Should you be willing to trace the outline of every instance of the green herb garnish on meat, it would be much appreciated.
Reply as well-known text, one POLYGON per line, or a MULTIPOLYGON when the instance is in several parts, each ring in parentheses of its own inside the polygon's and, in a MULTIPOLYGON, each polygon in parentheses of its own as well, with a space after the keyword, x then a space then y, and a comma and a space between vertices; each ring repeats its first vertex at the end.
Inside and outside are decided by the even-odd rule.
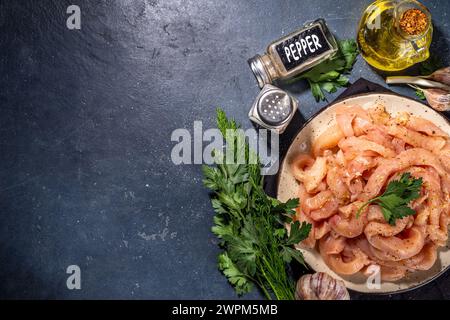
POLYGON ((408 206, 410 202, 420 197, 420 191, 422 184, 422 178, 415 179, 407 172, 402 174, 401 178, 398 180, 391 181, 383 194, 368 201, 361 206, 358 211, 356 216, 358 217, 364 209, 370 204, 376 204, 380 206, 385 220, 391 225, 395 225, 397 219, 401 219, 407 216, 416 214, 416 212, 408 206))
MULTIPOLYGON (((238 125, 232 120, 228 120, 223 110, 217 109, 217 125, 225 139, 231 139, 228 144, 233 143, 234 147, 239 141, 243 141, 245 153, 245 164, 222 164, 220 160, 216 166, 203 166, 204 180, 204 185, 212 191, 212 205, 215 211, 213 233, 221 240, 220 245, 224 250, 218 257, 219 267, 239 295, 249 292, 255 284, 260 289, 268 299, 274 298, 283 300, 294 299, 295 283, 288 273, 288 263, 294 260, 304 265, 303 257, 300 251, 295 250, 291 246, 305 239, 309 235, 311 224, 297 222, 292 223, 289 236, 283 224, 292 222, 292 217, 298 204, 298 199, 292 199, 284 203, 266 195, 263 188, 263 178, 260 172, 260 163, 250 163, 251 156, 255 156, 243 137, 238 125), (230 136, 230 131, 235 134, 230 136)), ((215 154, 217 160, 221 155, 215 154)))

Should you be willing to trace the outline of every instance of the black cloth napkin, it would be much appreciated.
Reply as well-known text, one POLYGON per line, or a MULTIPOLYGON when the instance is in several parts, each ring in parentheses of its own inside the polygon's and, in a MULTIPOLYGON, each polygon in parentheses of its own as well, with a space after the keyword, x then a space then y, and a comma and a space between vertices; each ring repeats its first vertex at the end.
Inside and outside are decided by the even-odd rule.
MULTIPOLYGON (((385 294, 366 294, 350 291, 351 299, 368 299, 372 300, 377 299, 393 299, 397 300, 410 299, 450 299, 450 270, 433 281, 416 289, 403 293, 387 295, 385 294)), ((360 78, 335 99, 332 103, 336 102, 354 95, 368 93, 390 93, 395 94, 391 90, 362 78, 360 78)), ((291 143, 301 129, 309 120, 305 120, 298 111, 297 111, 292 121, 287 129, 280 137, 279 145, 280 155, 279 159, 281 164, 291 143)), ((277 191, 278 174, 264 177, 264 187, 265 191, 269 196, 276 197, 277 191)))

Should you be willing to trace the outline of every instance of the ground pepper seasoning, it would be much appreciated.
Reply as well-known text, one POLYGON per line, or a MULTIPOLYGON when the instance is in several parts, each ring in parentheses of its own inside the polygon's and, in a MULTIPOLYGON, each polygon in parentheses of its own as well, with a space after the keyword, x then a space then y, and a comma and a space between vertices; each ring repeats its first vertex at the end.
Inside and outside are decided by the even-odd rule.
POLYGON ((418 35, 423 33, 427 29, 428 25, 428 19, 425 13, 418 9, 409 9, 404 12, 399 23, 401 30, 409 35, 418 35))

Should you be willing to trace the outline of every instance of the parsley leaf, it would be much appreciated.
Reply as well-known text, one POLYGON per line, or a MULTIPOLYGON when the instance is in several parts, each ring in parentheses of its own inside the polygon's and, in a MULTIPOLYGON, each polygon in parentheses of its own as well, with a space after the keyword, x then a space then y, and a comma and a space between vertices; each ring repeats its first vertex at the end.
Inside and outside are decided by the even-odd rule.
POLYGON ((425 95, 423 91, 424 90, 417 89, 415 92, 416 95, 419 99, 424 100, 426 99, 425 95))
POLYGON ((325 96, 322 90, 321 89, 320 84, 319 84, 308 79, 308 82, 310 86, 311 90, 312 93, 316 100, 317 101, 321 100, 325 100, 325 96))
POLYGON ((295 222, 291 224, 291 227, 289 237, 286 244, 288 245, 292 245, 297 244, 308 237, 309 233, 311 230, 312 225, 304 222, 301 225, 299 221, 295 221, 295 222))
POLYGON ((306 79, 310 85, 311 91, 317 102, 326 99, 324 92, 331 93, 336 92, 338 88, 347 86, 349 82, 348 78, 343 75, 350 72, 356 60, 358 53, 357 45, 355 40, 349 39, 338 41, 339 49, 335 56, 323 62, 296 78, 295 80, 300 79, 306 79))
POLYGON ((219 254, 218 261, 219 270, 221 270, 235 288, 236 292, 240 295, 250 292, 252 288, 252 284, 250 280, 246 276, 246 275, 240 272, 233 262, 228 256, 226 252, 219 254))
POLYGON ((286 263, 291 263, 292 259, 294 259, 295 260, 306 268, 307 268, 306 264, 305 264, 303 256, 301 252, 297 250, 290 247, 284 246, 282 250, 281 254, 283 258, 286 263))
POLYGON ((420 197, 420 190, 423 182, 421 178, 413 178, 409 172, 407 172, 402 174, 399 180, 391 181, 383 194, 368 201, 360 207, 357 213, 357 217, 359 217, 360 213, 370 204, 374 203, 380 206, 384 217, 387 222, 392 225, 395 225, 397 219, 401 219, 404 217, 415 214, 415 211, 407 206, 410 202, 420 197))

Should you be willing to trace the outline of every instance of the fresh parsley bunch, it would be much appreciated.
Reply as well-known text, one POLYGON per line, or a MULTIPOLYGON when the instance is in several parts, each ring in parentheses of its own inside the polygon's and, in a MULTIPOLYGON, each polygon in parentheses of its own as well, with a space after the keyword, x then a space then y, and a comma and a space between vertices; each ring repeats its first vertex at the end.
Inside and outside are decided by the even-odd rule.
POLYGON ((266 195, 263 189, 263 178, 260 173, 260 164, 248 163, 252 152, 243 139, 242 133, 234 120, 228 120, 223 110, 217 109, 217 125, 225 139, 232 139, 226 143, 236 146, 237 141, 244 141, 245 145, 245 164, 228 164, 219 162, 216 166, 203 166, 204 180, 204 185, 213 191, 212 204, 215 211, 213 231, 221 241, 220 245, 224 250, 218 257, 219 267, 239 295, 250 292, 254 284, 258 286, 268 299, 294 299, 295 283, 290 277, 287 270, 288 264, 294 259, 304 265, 302 253, 290 247, 308 237, 311 228, 310 224, 296 222, 291 225, 291 230, 288 237, 284 224, 292 221, 290 216, 296 213, 294 209, 298 206, 298 199, 292 199, 284 203, 266 195), (227 130, 231 130, 236 135, 227 135, 227 130))
POLYGON ((339 50, 334 57, 323 62, 304 73, 295 79, 306 79, 310 85, 311 91, 316 100, 316 101, 325 100, 325 96, 324 91, 331 93, 336 92, 338 87, 344 87, 348 85, 349 81, 345 74, 350 72, 355 62, 358 55, 358 51, 356 41, 352 39, 338 41, 339 50))

